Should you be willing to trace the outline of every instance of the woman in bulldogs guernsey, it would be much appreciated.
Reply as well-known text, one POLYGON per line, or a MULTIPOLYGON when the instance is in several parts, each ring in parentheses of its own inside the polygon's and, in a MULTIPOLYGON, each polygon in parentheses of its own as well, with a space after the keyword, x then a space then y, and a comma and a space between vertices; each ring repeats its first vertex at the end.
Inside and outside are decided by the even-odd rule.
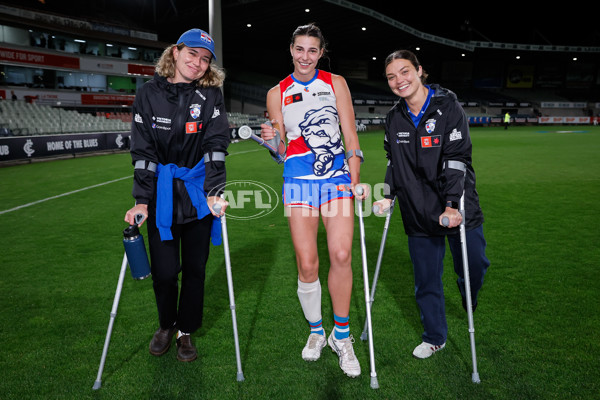
MULTIPOLYGON (((286 136, 287 142, 283 174, 283 200, 296 255, 298 275, 298 297, 309 328, 308 339, 301 353, 304 361, 317 361, 327 343, 337 353, 342 371, 352 378, 360 375, 360 366, 353 349, 353 338, 350 333, 349 314, 352 285, 351 255, 354 226, 354 196, 362 200, 367 194, 367 185, 362 185, 364 193, 358 197, 355 190, 360 181, 360 166, 363 159, 358 140, 350 91, 344 78, 316 68, 326 52, 325 40, 319 28, 313 24, 298 26, 292 35, 290 49, 294 71, 267 93, 267 108, 271 124, 261 124, 261 136, 266 140, 286 136), (333 327, 328 337, 325 329, 331 329, 331 325, 323 323, 321 311, 321 288, 317 242, 317 232, 321 219, 326 230, 330 264, 327 279, 333 310, 333 327)), ((285 149, 285 143, 278 143, 280 149, 285 149)))

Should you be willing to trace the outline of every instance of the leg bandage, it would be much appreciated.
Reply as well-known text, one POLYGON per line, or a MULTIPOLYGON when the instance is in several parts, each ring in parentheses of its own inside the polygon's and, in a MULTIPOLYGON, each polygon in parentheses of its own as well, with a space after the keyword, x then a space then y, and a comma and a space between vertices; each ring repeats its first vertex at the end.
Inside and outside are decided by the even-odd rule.
POLYGON ((318 278, 316 281, 309 283, 302 282, 298 279, 298 289, 297 291, 299 300, 306 319, 310 322, 316 322, 322 319, 321 310, 321 285, 318 278))

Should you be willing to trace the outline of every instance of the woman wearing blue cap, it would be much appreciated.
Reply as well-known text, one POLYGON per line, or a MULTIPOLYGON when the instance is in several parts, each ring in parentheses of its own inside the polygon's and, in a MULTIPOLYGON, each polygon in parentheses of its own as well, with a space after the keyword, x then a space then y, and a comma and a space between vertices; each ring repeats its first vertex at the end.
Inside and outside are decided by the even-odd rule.
POLYGON ((225 158, 230 141, 227 117, 220 88, 224 80, 224 72, 215 65, 214 42, 210 35, 198 28, 184 32, 176 43, 166 48, 156 66, 154 77, 138 90, 132 110, 133 114, 131 152, 134 169, 133 195, 136 205, 125 213, 125 221, 134 225, 135 215, 142 214, 147 223, 153 285, 158 310, 159 326, 150 343, 150 353, 159 356, 169 351, 174 334, 177 334, 177 358, 181 361, 194 361, 198 355, 190 336, 202 325, 205 272, 211 236, 214 242, 220 240, 219 223, 212 206, 217 202, 221 203, 223 213, 228 204, 219 197, 226 180, 225 158), (182 275, 180 291, 178 285, 179 271, 182 275))

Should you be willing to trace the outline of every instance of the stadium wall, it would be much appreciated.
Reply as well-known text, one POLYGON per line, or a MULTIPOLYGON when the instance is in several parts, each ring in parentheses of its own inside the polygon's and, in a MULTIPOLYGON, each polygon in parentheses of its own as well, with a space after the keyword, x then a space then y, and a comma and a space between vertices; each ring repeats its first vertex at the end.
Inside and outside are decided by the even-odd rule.
POLYGON ((129 148, 130 136, 130 132, 111 132, 107 133, 94 133, 59 135, 33 136, 7 137, 0 138, 0 162, 23 160, 31 160, 40 158, 51 157, 66 156, 70 155, 75 156, 79 154, 99 152, 125 150, 129 148))
MULTIPOLYGON (((81 155, 85 154, 118 151, 128 151, 131 138, 131 132, 109 132, 53 135, 19 136, 0 137, 0 164, 21 161, 31 161, 39 159, 81 155)), ((229 136, 233 139, 238 138, 237 127, 231 127, 229 136)), ((260 125, 253 123, 251 125, 255 134, 260 135, 260 125)))

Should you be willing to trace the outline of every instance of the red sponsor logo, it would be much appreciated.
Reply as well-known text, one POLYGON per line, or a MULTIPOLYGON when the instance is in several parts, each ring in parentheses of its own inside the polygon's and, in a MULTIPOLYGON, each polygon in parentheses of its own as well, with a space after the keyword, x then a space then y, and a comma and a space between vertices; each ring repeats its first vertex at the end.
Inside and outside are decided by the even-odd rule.
POLYGON ((186 133, 196 133, 197 131, 197 126, 196 122, 187 122, 186 125, 186 133))
POLYGON ((437 136, 427 136, 421 137, 421 142, 422 148, 440 147, 441 145, 441 138, 438 134, 437 136))
POLYGON ((287 105, 298 102, 303 100, 302 95, 303 94, 300 93, 296 94, 285 97, 284 101, 284 105, 287 105))

